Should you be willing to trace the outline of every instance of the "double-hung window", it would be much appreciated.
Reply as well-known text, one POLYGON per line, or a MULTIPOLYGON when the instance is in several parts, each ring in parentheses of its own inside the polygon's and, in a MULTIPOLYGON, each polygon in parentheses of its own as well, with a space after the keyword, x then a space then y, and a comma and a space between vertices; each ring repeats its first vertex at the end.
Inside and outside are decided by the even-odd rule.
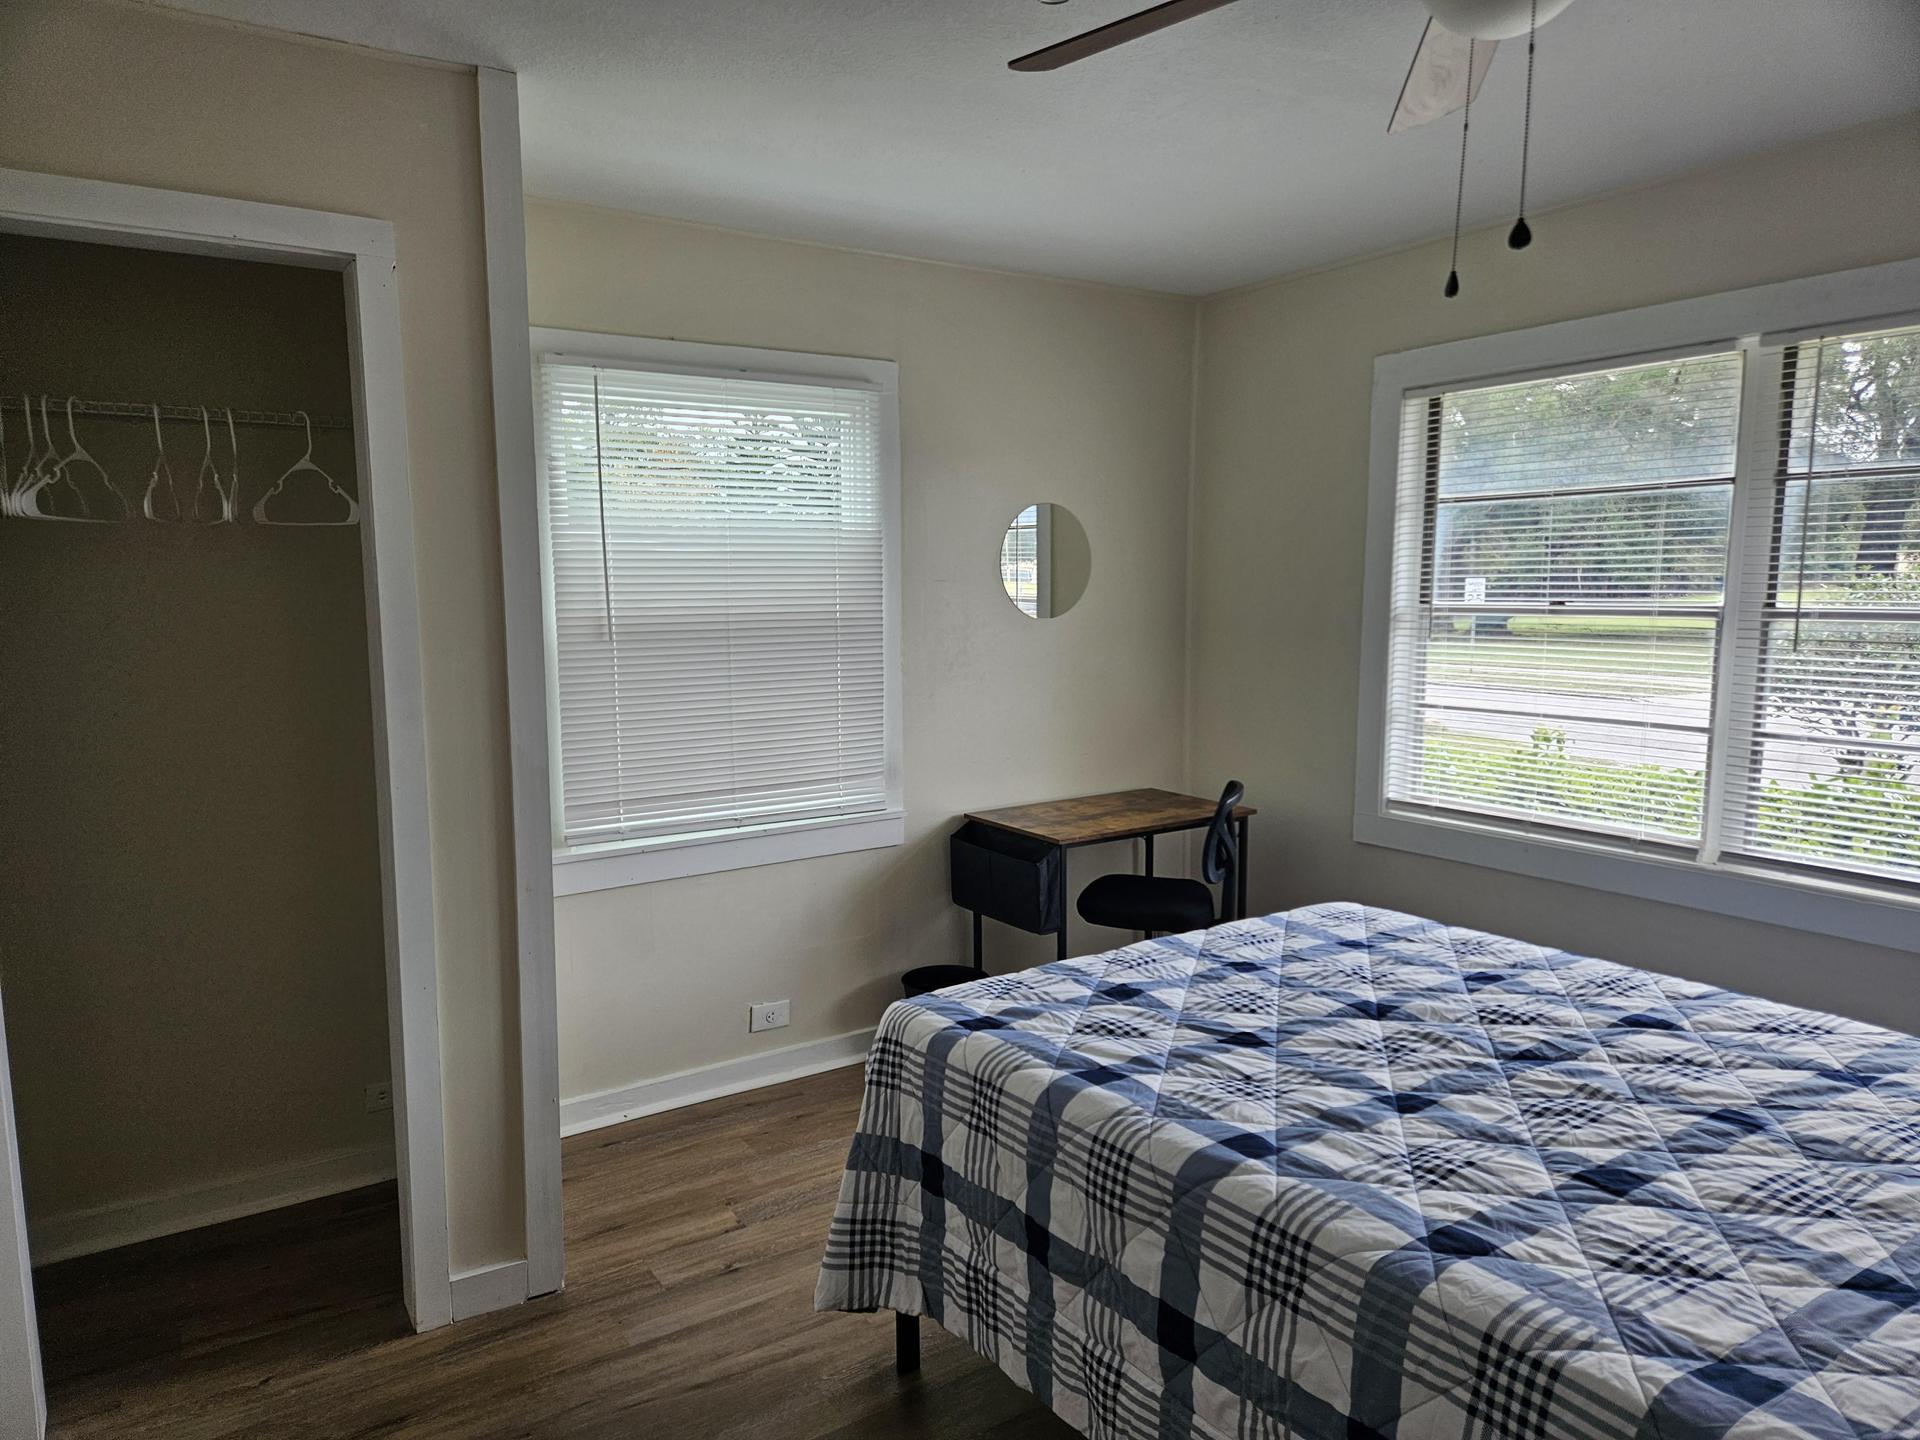
MULTIPOLYGON (((1383 358, 1376 373, 1374 506, 1356 837, 1369 841, 1891 943, 1920 946, 1920 326, 1882 310, 1878 320, 1803 324, 1809 305, 1846 302, 1846 276, 1652 310, 1383 358), (1581 348, 1641 336, 1649 343, 1599 360, 1576 358, 1581 348), (1686 332, 1723 325, 1734 338, 1714 342, 1686 332)), ((1862 302, 1920 298, 1917 267, 1893 266, 1851 276, 1862 302)))
POLYGON ((535 331, 555 772, 556 886, 560 893, 896 843, 901 839, 897 615, 898 483, 896 387, 892 363, 535 331))

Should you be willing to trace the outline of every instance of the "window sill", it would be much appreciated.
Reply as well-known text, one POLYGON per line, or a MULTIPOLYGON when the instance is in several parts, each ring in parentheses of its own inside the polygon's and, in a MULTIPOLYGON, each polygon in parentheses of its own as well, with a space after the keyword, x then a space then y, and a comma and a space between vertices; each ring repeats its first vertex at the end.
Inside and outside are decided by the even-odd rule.
POLYGON ((553 879, 556 897, 844 853, 895 846, 904 842, 904 811, 890 810, 822 819, 780 822, 693 835, 632 840, 554 852, 553 879))
POLYGON ((1909 952, 1920 951, 1920 899, 1869 884, 1723 863, 1711 866, 1693 860, 1631 851, 1623 845, 1540 835, 1467 820, 1360 811, 1355 816, 1354 837, 1357 842, 1763 922, 1788 928, 1909 952))

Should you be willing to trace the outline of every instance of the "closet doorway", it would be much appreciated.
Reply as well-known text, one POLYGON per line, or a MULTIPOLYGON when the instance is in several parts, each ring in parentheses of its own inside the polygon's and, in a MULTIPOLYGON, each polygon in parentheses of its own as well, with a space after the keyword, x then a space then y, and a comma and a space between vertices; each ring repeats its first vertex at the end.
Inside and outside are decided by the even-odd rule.
POLYGON ((397 1176, 400 1291, 416 1329, 450 1319, 437 1008, 415 586, 391 227, 374 220, 0 170, 0 281, 10 322, 0 340, 0 592, 13 638, 0 660, 8 807, 0 916, 0 989, 13 1046, 0 1031, 0 1435, 38 1434, 44 1426, 31 1264, 397 1176))

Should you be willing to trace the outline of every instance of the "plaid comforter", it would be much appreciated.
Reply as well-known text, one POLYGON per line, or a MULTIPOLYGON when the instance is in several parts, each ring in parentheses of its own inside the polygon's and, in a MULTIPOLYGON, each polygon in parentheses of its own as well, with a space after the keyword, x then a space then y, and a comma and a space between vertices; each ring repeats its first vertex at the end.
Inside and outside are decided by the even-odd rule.
POLYGON ((1344 902, 1321 905, 977 982, 890 1008, 869 1057, 865 1098, 819 1280, 818 1308, 931 1315, 1089 1436, 1588 1440, 1920 1436, 1920 1041, 1860 1023, 1344 902))

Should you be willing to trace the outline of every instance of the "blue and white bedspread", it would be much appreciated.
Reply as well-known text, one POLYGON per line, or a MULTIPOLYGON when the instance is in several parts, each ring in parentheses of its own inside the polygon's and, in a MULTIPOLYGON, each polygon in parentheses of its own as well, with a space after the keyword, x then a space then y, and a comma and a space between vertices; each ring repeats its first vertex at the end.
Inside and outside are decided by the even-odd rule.
POLYGON ((817 1306, 931 1315, 1089 1436, 1427 1440, 1700 1440, 1704 1437, 1920 1437, 1920 1040, 1859 1023, 1378 909, 1337 902, 972 983, 890 1008, 868 1060, 866 1094, 820 1276, 817 1306))

